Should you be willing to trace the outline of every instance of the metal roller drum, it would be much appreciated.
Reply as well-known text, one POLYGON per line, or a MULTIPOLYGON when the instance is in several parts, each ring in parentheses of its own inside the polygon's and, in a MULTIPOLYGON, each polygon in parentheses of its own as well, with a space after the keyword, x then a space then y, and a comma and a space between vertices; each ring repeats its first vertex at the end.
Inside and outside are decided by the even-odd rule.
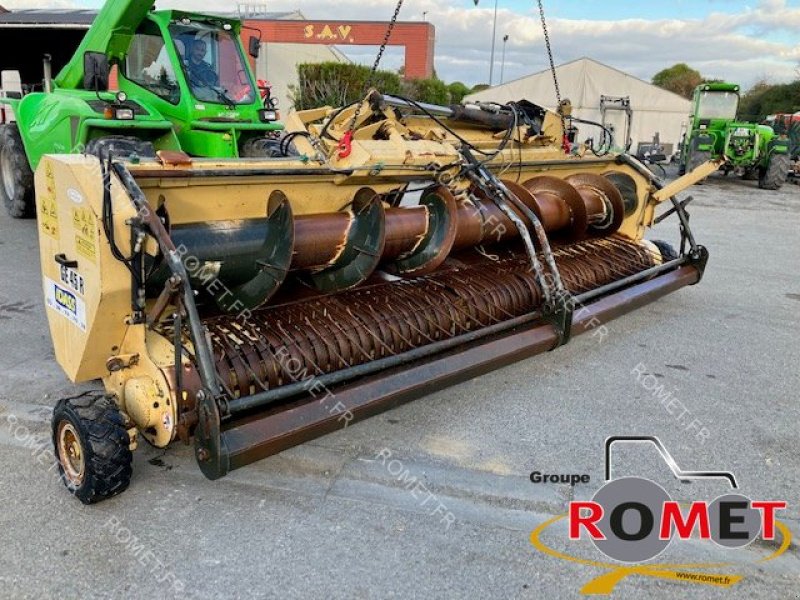
MULTIPOLYGON (((310 375, 321 375, 409 351, 415 348, 484 328, 535 311, 541 306, 542 295, 526 256, 508 251, 495 262, 475 253, 465 256, 459 267, 445 268, 432 275, 404 281, 372 285, 341 293, 254 311, 246 325, 231 317, 212 318, 205 322, 212 338, 218 368, 231 392, 237 397, 293 383, 296 374, 285 369, 288 360, 310 375)), ((573 294, 581 294, 640 272, 657 264, 659 259, 648 245, 613 238, 587 241, 555 249, 555 256, 566 287, 573 294)))

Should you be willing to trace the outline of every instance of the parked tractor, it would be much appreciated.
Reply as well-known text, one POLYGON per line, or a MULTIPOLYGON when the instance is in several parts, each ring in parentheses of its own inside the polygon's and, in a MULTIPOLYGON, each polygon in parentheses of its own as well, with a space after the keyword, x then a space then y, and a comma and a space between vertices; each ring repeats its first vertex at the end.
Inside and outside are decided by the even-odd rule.
POLYGON ((765 120, 764 124, 772 127, 776 134, 784 135, 788 138, 789 148, 789 154, 792 161, 796 161, 800 160, 800 111, 793 114, 777 114, 769 115, 765 120))
POLYGON ((694 94, 694 111, 690 127, 685 137, 681 155, 680 174, 690 171, 712 159, 726 158, 726 163, 720 168, 727 174, 734 171, 742 175, 744 179, 758 179, 760 189, 778 190, 786 180, 790 161, 788 140, 783 136, 778 136, 770 126, 737 121, 740 87, 734 84, 722 83, 706 83, 697 87, 694 94))
MULTIPOLYGON (((278 154, 280 125, 271 96, 260 92, 241 41, 242 24, 238 20, 178 11, 153 11, 154 0, 108 0, 71 60, 53 80, 47 60, 45 64, 44 91, 11 98, 0 93, 0 103, 16 120, 0 125, 0 198, 15 219, 35 216, 33 173, 44 155, 85 153, 99 155, 154 157, 158 151, 181 152, 188 156, 216 158, 267 157, 278 154), (109 82, 116 75, 119 92, 109 92, 109 82)), ((260 47, 260 37, 250 37, 249 56, 257 58, 260 47)))

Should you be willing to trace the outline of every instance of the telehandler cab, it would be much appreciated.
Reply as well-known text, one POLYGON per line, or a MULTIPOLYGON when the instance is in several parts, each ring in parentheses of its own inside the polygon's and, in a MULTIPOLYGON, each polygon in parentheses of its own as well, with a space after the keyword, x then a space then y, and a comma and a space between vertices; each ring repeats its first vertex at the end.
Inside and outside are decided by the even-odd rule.
MULTIPOLYGON (((45 67, 44 91, 13 98, 0 98, 0 104, 13 113, 16 122, 0 125, 0 198, 14 218, 34 217, 35 211, 33 174, 44 154, 85 153, 99 155, 154 157, 158 151, 179 151, 193 157, 226 158, 277 156, 282 125, 277 122, 276 102, 267 94, 263 99, 240 39, 242 24, 234 19, 176 11, 152 11, 154 0, 109 0, 97 17, 73 57, 53 81, 45 67), (108 92, 109 81, 116 66, 119 92, 108 92)), ((254 58, 258 56, 261 38, 254 36, 249 41, 249 55, 254 58)))

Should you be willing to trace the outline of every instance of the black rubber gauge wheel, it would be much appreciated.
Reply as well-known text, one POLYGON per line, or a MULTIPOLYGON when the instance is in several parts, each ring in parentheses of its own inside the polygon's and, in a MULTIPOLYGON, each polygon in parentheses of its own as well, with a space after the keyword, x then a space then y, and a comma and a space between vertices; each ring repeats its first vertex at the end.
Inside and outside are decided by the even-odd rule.
POLYGON ((52 422, 54 450, 62 480, 69 491, 85 504, 92 504, 105 500, 121 493, 129 486, 132 474, 132 453, 130 449, 130 438, 122 415, 113 400, 107 397, 86 395, 82 397, 60 400, 54 411, 52 422))

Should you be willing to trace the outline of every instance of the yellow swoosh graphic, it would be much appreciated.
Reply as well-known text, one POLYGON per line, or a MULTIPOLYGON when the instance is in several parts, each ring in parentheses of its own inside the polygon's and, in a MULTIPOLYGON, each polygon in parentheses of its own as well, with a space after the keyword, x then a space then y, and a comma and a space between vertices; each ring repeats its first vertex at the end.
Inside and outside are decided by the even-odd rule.
MULTIPOLYGON (((719 569, 733 567, 734 563, 655 564, 632 566, 616 564, 570 556, 547 546, 540 539, 543 532, 559 521, 565 519, 568 515, 562 515, 551 518, 538 527, 530 534, 530 542, 537 550, 552 557, 583 565, 596 567, 609 571, 587 583, 580 591, 585 595, 609 595, 622 580, 631 575, 638 575, 683 582, 720 587, 731 587, 743 579, 741 575, 698 572, 697 569, 719 569)), ((774 553, 756 562, 761 563, 773 560, 787 551, 791 544, 792 534, 784 524, 776 520, 776 526, 782 535, 782 544, 774 553)))

